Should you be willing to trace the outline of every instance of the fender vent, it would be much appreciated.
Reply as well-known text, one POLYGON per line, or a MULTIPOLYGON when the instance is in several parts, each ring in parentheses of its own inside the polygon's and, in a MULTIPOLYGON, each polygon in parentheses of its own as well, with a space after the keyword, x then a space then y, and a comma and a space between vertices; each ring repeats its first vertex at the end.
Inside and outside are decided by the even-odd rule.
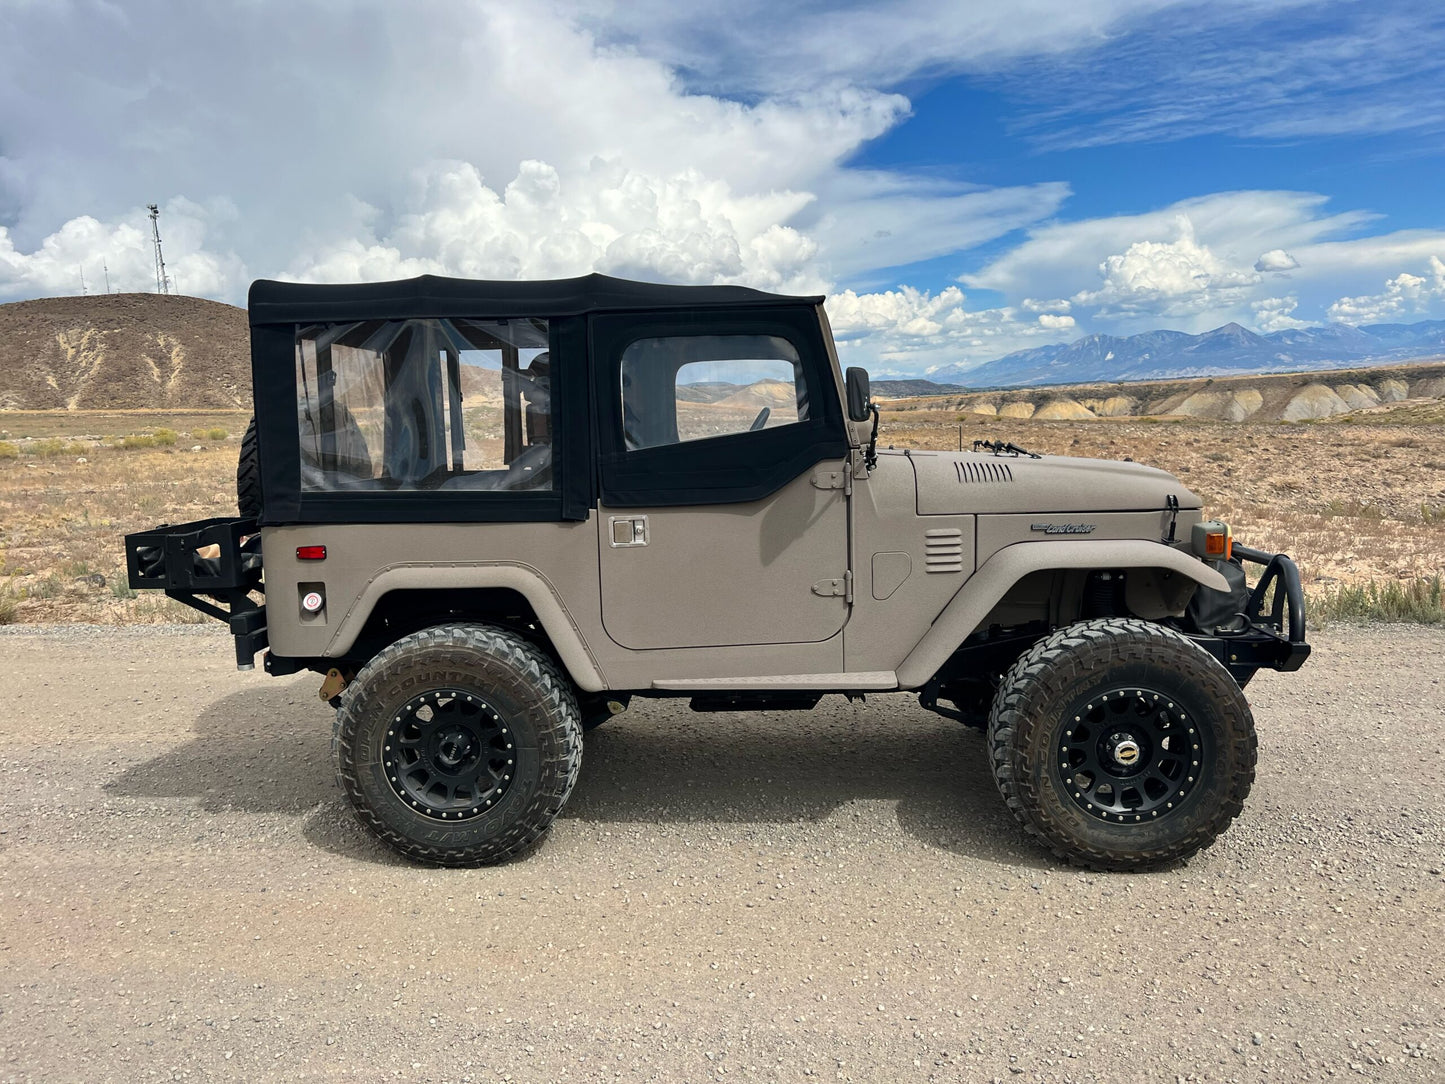
POLYGON ((1012 481, 1011 470, 1007 464, 990 462, 956 461, 955 466, 959 484, 978 483, 1003 483, 1012 481))
POLYGON ((926 531, 925 564, 927 573, 951 573, 963 571, 963 545, 962 530, 955 528, 935 528, 926 531))

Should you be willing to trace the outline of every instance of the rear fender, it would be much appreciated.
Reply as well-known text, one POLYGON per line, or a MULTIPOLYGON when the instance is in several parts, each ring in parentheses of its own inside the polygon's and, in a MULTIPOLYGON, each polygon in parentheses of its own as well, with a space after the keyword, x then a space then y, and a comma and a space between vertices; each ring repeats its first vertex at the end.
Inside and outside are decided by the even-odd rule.
POLYGON ((382 568, 367 583, 337 627, 323 654, 327 657, 341 657, 355 643, 380 599, 392 591, 409 590, 442 591, 473 588, 501 588, 514 590, 526 599, 576 686, 586 693, 607 689, 605 678, 576 624, 549 582, 534 568, 508 564, 455 565, 417 562, 395 564, 382 568))

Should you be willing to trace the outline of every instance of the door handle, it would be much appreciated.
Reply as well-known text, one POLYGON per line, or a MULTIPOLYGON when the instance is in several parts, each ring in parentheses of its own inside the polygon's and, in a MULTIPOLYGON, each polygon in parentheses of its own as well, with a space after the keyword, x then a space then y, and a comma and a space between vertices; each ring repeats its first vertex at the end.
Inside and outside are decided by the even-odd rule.
POLYGON ((648 517, 644 516, 609 516, 609 543, 613 548, 647 546, 649 539, 648 517))

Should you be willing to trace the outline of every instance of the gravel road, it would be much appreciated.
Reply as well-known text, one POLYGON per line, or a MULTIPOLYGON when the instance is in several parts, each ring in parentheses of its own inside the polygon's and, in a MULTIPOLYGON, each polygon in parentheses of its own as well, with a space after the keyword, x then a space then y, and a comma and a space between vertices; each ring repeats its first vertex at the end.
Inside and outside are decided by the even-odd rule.
POLYGON ((11 628, 0 633, 0 971, 0 1080, 702 1081, 707 1080, 1186 1081, 1445 1080, 1445 631, 1335 627, 1316 634, 1316 656, 1299 675, 1262 674, 1250 690, 1261 735, 1261 773, 1243 816, 1216 846, 1180 869, 1149 875, 1090 875, 1049 862, 1009 819, 988 775, 979 734, 924 712, 904 695, 827 701, 814 713, 693 716, 666 704, 644 704, 588 736, 582 779, 554 833, 537 854, 502 868, 444 872, 407 865, 370 841, 344 808, 328 762, 329 710, 316 699, 317 676, 276 679, 234 671, 229 640, 220 629, 11 628))

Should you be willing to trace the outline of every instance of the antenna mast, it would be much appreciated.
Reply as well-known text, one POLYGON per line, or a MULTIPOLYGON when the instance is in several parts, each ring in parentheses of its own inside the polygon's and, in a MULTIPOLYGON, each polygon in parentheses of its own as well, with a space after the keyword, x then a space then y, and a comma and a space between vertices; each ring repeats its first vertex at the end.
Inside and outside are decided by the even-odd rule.
POLYGON ((83 296, 88 296, 88 290, 83 271, 83 265, 78 266, 81 287, 83 296))
POLYGON ((157 287, 157 294, 169 294, 169 280, 166 273, 158 224, 159 210, 157 204, 149 204, 148 209, 152 227, 157 287))
POLYGON ((103 260, 103 269, 105 285, 105 291, 108 296, 111 292, 111 285, 108 272, 108 266, 107 262, 103 260))

